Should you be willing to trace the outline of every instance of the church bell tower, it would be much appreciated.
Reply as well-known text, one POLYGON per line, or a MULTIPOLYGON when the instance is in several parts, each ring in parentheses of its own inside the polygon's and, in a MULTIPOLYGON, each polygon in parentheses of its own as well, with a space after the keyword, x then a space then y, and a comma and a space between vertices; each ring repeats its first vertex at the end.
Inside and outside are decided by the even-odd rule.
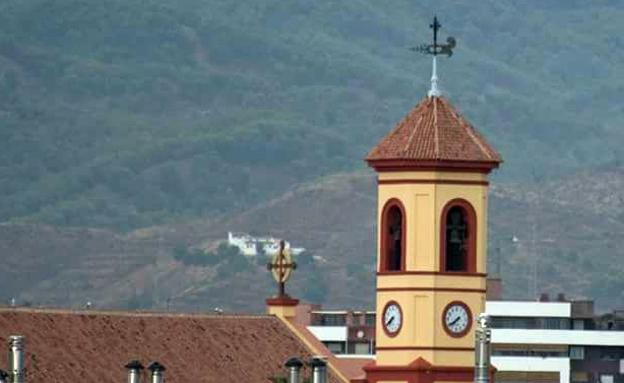
MULTIPOLYGON (((502 161, 501 157, 438 91, 434 56, 434 73, 431 92, 367 155, 366 161, 378 174, 377 252, 376 361, 365 368, 368 383, 472 382, 474 375, 474 341, 475 317, 485 309, 488 176, 502 161)), ((438 43, 434 40, 434 53, 438 43)))

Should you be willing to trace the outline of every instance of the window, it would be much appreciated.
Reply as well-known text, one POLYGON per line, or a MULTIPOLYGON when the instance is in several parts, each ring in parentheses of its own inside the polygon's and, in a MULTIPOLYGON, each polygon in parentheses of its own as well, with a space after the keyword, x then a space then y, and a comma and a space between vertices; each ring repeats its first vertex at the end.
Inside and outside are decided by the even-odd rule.
POLYGON ((570 329, 570 323, 569 318, 551 318, 529 317, 492 317, 492 327, 495 328, 522 329, 570 329))
POLYGON ((380 265, 381 271, 399 271, 404 270, 405 264, 405 211, 401 202, 397 199, 391 199, 386 204, 382 212, 381 234, 381 259, 380 265))
POLYGON ((584 347, 580 346, 571 346, 569 352, 570 359, 575 360, 583 360, 584 358, 584 347))
POLYGON ((371 344, 368 342, 350 342, 348 343, 347 352, 345 353, 350 354, 365 355, 369 355, 372 353, 370 352, 371 344))
POLYGON ((322 319, 322 325, 327 326, 345 326, 346 324, 346 315, 344 314, 323 314, 322 319))
POLYGON ((327 341, 329 342, 323 342, 328 349, 334 354, 344 354, 345 352, 345 343, 343 342, 331 342, 327 341))
POLYGON ((547 329, 566 329, 565 324, 567 323, 559 318, 545 318, 544 328, 547 329))
POLYGON ((614 376, 609 374, 600 374, 600 383, 614 383, 614 376))
POLYGON ((354 352, 356 354, 364 355, 366 354, 370 354, 370 347, 369 343, 355 343, 354 352))
POLYGON ((371 326, 371 327, 375 326, 376 319, 376 315, 372 313, 367 313, 365 317, 365 325, 367 326, 371 326))
POLYGON ((492 355, 499 356, 522 356, 527 357, 527 356, 547 358, 545 357, 567 357, 568 353, 567 348, 559 350, 557 349, 547 350, 539 349, 535 349, 530 346, 526 345, 516 345, 517 348, 506 348, 500 349, 496 347, 493 348, 492 355))
POLYGON ((476 272, 476 214, 471 204, 464 200, 458 199, 449 202, 443 210, 441 222, 441 267, 443 271, 450 272, 476 272))
POLYGON ((613 347, 605 347, 600 349, 600 359, 606 361, 615 361, 620 359, 618 349, 613 347))

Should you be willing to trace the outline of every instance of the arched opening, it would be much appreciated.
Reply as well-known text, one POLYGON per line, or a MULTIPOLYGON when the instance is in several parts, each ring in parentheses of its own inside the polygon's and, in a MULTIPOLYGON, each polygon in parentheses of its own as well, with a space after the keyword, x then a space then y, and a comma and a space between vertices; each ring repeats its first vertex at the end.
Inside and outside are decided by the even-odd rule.
POLYGON ((386 203, 382 213, 381 232, 381 260, 380 265, 381 271, 402 271, 405 267, 405 215, 403 206, 400 201, 396 199, 392 199, 386 203))
POLYGON ((446 205, 443 211, 441 219, 442 224, 441 233, 441 269, 445 272, 476 272, 476 215, 472 206, 466 200, 453 200, 446 205))
POLYGON ((468 246, 468 233, 467 215, 463 208, 454 205, 449 211, 447 215, 446 226, 446 271, 466 271, 468 246))

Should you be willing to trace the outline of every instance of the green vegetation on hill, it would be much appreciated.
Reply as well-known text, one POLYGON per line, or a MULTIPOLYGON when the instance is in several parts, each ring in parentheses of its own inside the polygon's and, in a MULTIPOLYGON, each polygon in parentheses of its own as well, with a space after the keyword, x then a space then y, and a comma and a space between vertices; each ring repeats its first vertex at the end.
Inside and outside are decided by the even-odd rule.
POLYGON ((444 33, 458 38, 456 55, 440 64, 441 85, 450 99, 487 135, 507 160, 501 179, 522 179, 534 174, 549 175, 622 159, 623 131, 619 127, 624 111, 619 101, 624 85, 619 64, 624 60, 622 24, 624 9, 619 2, 543 1, 391 1, 356 0, 347 2, 262 0, 249 2, 183 0, 172 2, 160 0, 6 0, 0 3, 0 221, 30 221, 72 226, 96 226, 124 230, 193 217, 230 213, 252 206, 300 182, 345 169, 359 168, 366 151, 426 93, 430 59, 416 56, 407 48, 429 40, 428 20, 436 12, 441 18, 444 33))
POLYGON ((228 264, 232 264, 236 268, 245 269, 246 267, 247 259, 239 252, 238 248, 227 245, 223 243, 217 248, 215 252, 206 252, 200 249, 183 246, 179 245, 174 248, 173 254, 173 258, 189 266, 212 266, 225 261, 228 264))
MULTIPOLYGON (((224 230, 235 228, 249 233, 257 229, 306 248, 307 252, 296 257, 297 267, 286 287, 288 294, 308 302, 323 303, 327 308, 374 308, 375 286, 376 183, 372 173, 360 173, 327 176, 320 182, 308 183, 251 209, 216 220, 200 220, 139 230, 123 235, 108 230, 53 227, 42 225, 0 225, 0 282, 0 305, 15 297, 18 303, 49 306, 83 307, 88 300, 97 308, 133 308, 205 312, 216 307, 235 312, 265 312, 264 299, 276 292, 275 283, 266 267, 269 257, 246 258, 233 249, 223 246, 214 250, 212 256, 196 249, 224 239, 224 230)), ((624 292, 621 235, 624 228, 624 167, 587 172, 538 184, 531 183, 513 184, 495 182, 490 189, 488 273, 503 278, 506 298, 534 299, 543 292, 555 295, 564 291, 567 297, 595 299, 598 311, 624 307, 624 292)))

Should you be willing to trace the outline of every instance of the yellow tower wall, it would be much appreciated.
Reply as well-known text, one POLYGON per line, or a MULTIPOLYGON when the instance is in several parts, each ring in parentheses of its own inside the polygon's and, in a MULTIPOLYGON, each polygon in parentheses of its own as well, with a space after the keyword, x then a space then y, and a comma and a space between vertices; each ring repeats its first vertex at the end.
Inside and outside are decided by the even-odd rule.
MULTIPOLYGON (((376 364, 380 366, 406 366, 420 357, 436 366, 474 367, 474 316, 484 311, 487 240, 487 200, 488 186, 487 175, 482 173, 414 171, 384 172, 378 174, 378 225, 381 226, 381 215, 386 202, 393 198, 400 199, 405 209, 406 236, 405 241, 406 260, 404 272, 379 272, 377 279, 377 359, 376 364), (448 202, 458 198, 468 201, 474 208, 477 222, 476 243, 476 273, 440 273, 440 233, 442 211, 448 202), (472 326, 467 334, 460 338, 451 337, 443 329, 442 314, 448 303, 458 300, 464 302, 470 309, 473 320, 472 326), (384 307, 389 300, 397 301, 403 310, 403 325, 397 337, 389 337, 381 328, 384 307)), ((377 255, 379 271, 381 256, 378 245, 377 255)), ((378 243, 381 243, 381 230, 378 230, 378 243)))
MULTIPOLYGON (((378 175, 378 223, 380 223, 384 205, 392 198, 397 198, 403 203, 406 213, 407 230, 406 241, 406 271, 439 271, 440 231, 440 217, 443 207, 450 201, 457 198, 466 199, 474 208, 477 215, 477 272, 485 273, 485 258, 487 242, 487 175, 480 173, 428 172, 385 172, 378 175)), ((377 253, 378 267, 381 258, 378 245, 377 253)), ((378 229, 378 244, 381 239, 381 231, 378 229)))

